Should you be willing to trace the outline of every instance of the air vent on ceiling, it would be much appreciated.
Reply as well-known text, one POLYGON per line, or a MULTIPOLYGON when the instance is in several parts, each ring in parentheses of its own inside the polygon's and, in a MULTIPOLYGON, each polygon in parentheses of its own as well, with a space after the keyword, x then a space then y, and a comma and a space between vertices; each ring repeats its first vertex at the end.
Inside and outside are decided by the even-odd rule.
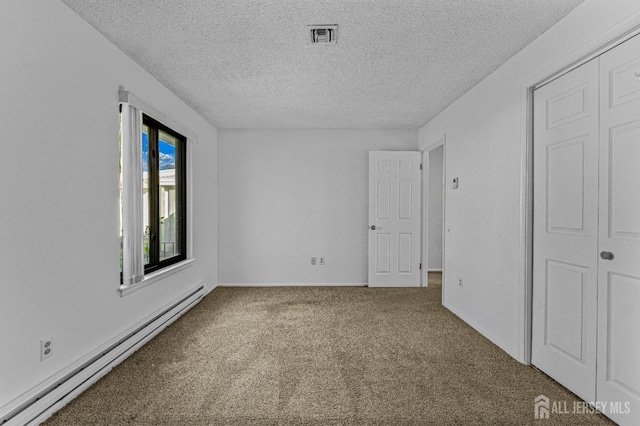
POLYGON ((337 25, 309 25, 307 28, 309 29, 311 38, 311 43, 330 43, 332 44, 337 43, 337 25))

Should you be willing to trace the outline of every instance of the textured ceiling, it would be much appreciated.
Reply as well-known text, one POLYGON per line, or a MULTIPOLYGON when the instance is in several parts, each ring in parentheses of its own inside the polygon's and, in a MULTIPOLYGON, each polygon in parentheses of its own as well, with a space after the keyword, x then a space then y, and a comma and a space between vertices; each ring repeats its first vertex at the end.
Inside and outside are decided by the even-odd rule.
POLYGON ((575 0, 249 0, 61 0, 218 128, 418 128, 488 75, 583 1, 575 0), (334 45, 312 45, 306 28, 307 24, 338 24, 338 43, 334 45))

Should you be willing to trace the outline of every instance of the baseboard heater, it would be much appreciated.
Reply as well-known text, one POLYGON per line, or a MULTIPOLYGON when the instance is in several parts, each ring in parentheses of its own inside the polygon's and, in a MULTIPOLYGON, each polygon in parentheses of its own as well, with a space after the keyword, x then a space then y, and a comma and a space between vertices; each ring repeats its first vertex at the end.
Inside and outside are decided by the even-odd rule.
POLYGON ((195 305, 206 295, 205 285, 202 283, 175 301, 154 314, 141 325, 100 350, 86 361, 66 375, 5 414, 0 413, 0 426, 10 426, 38 425, 105 375, 120 363, 195 305))

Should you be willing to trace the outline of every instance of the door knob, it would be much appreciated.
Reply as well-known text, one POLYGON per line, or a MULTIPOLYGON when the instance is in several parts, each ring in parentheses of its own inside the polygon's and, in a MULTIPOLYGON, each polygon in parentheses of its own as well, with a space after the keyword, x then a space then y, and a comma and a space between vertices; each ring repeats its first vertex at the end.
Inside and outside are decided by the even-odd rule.
POLYGON ((612 260, 614 257, 613 253, 605 251, 604 251, 600 253, 600 257, 605 260, 612 260))
POLYGON ((371 231, 372 230, 375 230, 377 228, 375 227, 377 226, 374 225, 370 226, 371 231))

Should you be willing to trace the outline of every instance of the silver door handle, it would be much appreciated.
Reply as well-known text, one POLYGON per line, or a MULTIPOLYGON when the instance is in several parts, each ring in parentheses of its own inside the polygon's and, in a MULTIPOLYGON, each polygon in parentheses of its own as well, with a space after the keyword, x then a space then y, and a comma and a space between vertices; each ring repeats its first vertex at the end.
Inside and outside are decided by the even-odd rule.
POLYGON ((604 251, 600 253, 600 257, 605 260, 613 260, 614 256, 613 253, 606 251, 604 251))
POLYGON ((375 227, 377 226, 374 225, 370 226, 371 231, 372 230, 375 230, 377 228, 375 227))

